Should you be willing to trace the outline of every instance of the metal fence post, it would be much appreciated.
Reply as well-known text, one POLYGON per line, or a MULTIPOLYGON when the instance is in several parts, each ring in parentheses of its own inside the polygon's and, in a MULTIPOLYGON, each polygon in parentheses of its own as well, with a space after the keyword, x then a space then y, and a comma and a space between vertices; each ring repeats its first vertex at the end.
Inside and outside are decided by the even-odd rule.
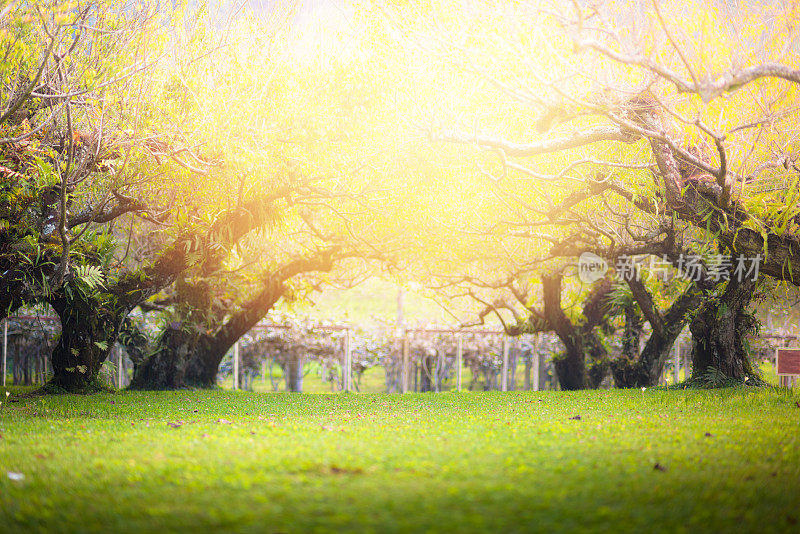
POLYGON ((402 360, 401 393, 407 393, 409 385, 409 347, 408 330, 403 330, 402 360))
POLYGON ((457 374, 456 387, 457 391, 461 391, 462 387, 462 377, 463 355, 463 344, 462 333, 456 334, 457 338, 457 343, 456 364, 457 374))
POLYGON ((122 389, 123 385, 123 354, 121 350, 117 347, 117 375, 118 389, 122 389))
POLYGON ((7 374, 7 346, 8 324, 8 318, 3 321, 4 325, 3 332, 3 348, 2 352, 3 368, 3 373, 2 384, 4 388, 6 386, 7 374))
MULTIPOLYGON (((684 380, 689 380, 691 376, 692 369, 691 368, 691 363, 690 359, 692 350, 691 349, 687 351, 682 351, 682 356, 684 371, 684 380)), ((685 340, 684 336, 679 336, 679 342, 682 346, 683 341, 685 340)))
POLYGON ((508 359, 509 355, 509 350, 508 337, 504 335, 502 346, 502 354, 503 358, 502 365, 501 388, 503 392, 508 390, 508 371, 509 363, 508 359))
POLYGON ((681 349, 680 344, 676 345, 673 345, 673 366, 674 364, 673 375, 674 379, 673 383, 676 384, 679 382, 679 373, 681 349))
POLYGON ((234 343, 233 366, 233 389, 236 390, 239 388, 239 343, 238 341, 234 343))
POLYGON ((540 340, 541 334, 537 333, 534 339, 533 364, 533 382, 532 386, 533 391, 539 391, 539 382, 540 378, 539 373, 540 359, 539 352, 540 340))
POLYGON ((352 362, 351 341, 350 330, 349 328, 345 330, 344 345, 344 386, 343 388, 345 392, 351 391, 352 384, 351 380, 352 362))

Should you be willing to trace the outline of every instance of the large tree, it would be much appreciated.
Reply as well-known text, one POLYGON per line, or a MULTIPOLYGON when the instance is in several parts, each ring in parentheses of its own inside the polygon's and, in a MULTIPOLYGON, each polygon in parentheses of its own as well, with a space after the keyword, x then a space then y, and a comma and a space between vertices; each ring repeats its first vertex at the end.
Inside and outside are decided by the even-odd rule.
MULTIPOLYGON (((611 252, 635 244, 659 242, 666 231, 689 235, 723 257, 757 262, 761 275, 799 285, 800 251, 795 144, 797 123, 793 97, 800 79, 792 49, 780 43, 795 42, 794 12, 781 6, 755 10, 722 6, 711 9, 704 4, 654 2, 652 7, 630 7, 614 2, 571 5, 570 10, 546 1, 507 6, 440 8, 434 16, 409 8, 386 9, 393 27, 405 30, 402 42, 419 46, 444 66, 430 76, 455 77, 466 87, 457 96, 441 86, 438 101, 447 103, 419 120, 433 140, 476 146, 486 151, 475 157, 492 193, 503 200, 505 214, 484 225, 484 234, 534 240, 551 250, 528 258, 573 257, 596 248, 611 252), (762 28, 768 33, 750 37, 736 29, 746 26, 762 28), (571 246, 561 249, 558 244, 575 237, 571 246), (731 58, 733 65, 719 63, 720 57, 731 58)), ((749 276, 735 276, 735 267, 727 266, 726 275, 700 303, 690 294, 682 302, 698 305, 692 320, 694 373, 715 370, 740 381, 754 373, 742 348, 753 326, 748 309, 757 285, 749 276)), ((658 316, 636 286, 631 288, 656 334, 666 316, 658 316)), ((657 368, 647 364, 648 369, 627 370, 645 379, 657 368)))
POLYGON ((52 355, 54 374, 50 385, 69 391, 93 388, 95 375, 116 340, 119 327, 131 309, 172 284, 186 268, 219 264, 246 233, 275 224, 281 210, 289 209, 297 192, 315 180, 279 151, 264 151, 269 139, 253 138, 249 126, 263 124, 265 113, 240 108, 265 91, 248 79, 217 75, 221 49, 261 50, 262 68, 275 61, 284 19, 277 15, 266 22, 245 19, 215 32, 223 18, 206 10, 172 11, 153 5, 95 0, 75 9, 58 4, 21 6, 10 11, 2 36, 6 59, 2 66, 12 85, 2 95, 3 196, 0 259, 3 268, 2 313, 8 315, 24 303, 48 302, 62 320, 62 333, 52 355))
POLYGON ((55 386, 80 389, 92 379, 109 348, 107 331, 115 331, 117 321, 144 287, 145 278, 158 278, 166 265, 174 265, 181 248, 171 250, 136 275, 113 272, 115 241, 114 221, 135 215, 156 222, 167 203, 154 186, 154 178, 184 164, 184 155, 172 152, 159 161, 156 152, 170 146, 156 136, 149 136, 136 116, 147 113, 151 92, 146 79, 153 74, 165 32, 163 14, 153 6, 140 3, 135 7, 122 3, 95 0, 73 8, 57 2, 21 5, 4 11, 2 38, 4 80, 11 80, 0 98, 2 110, 0 117, 3 185, 0 203, 0 263, 3 273, 0 301, 3 317, 25 304, 49 301, 62 319, 62 332, 54 354, 55 386), (102 292, 110 296, 95 307, 97 295, 102 292))
MULTIPOLYGON (((330 40, 331 48, 310 52, 291 38, 290 42, 299 46, 280 63, 280 70, 272 73, 269 105, 275 109, 256 119, 241 118, 254 129, 269 118, 272 130, 259 134, 265 152, 276 153, 281 164, 308 178, 289 195, 274 225, 237 241, 235 247, 223 247, 225 253, 214 262, 207 261, 183 272, 165 294, 155 296, 153 302, 162 308, 164 327, 146 357, 138 364, 132 387, 155 389, 214 386, 220 362, 232 345, 279 303, 300 299, 330 282, 358 278, 366 259, 385 260, 396 245, 379 220, 379 203, 385 192, 370 182, 363 168, 364 132, 374 106, 383 100, 385 91, 371 77, 368 65, 361 56, 349 54, 348 47, 330 40)), ((232 60, 220 75, 238 80, 238 88, 259 87, 260 80, 255 66, 261 54, 246 46, 226 52, 232 60)))

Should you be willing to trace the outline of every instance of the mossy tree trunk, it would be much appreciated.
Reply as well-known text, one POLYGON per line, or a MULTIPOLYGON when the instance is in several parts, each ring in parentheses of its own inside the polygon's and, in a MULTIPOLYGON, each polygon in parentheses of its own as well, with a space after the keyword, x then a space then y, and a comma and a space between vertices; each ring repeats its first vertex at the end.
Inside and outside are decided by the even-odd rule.
POLYGON ((420 360, 420 392, 431 392, 435 390, 435 363, 438 356, 434 354, 430 354, 424 353, 420 360))
POLYGON ((95 299, 78 297, 69 299, 63 296, 49 301, 61 320, 61 334, 51 356, 53 375, 47 387, 56 391, 75 392, 87 392, 96 391, 101 387, 97 380, 97 375, 102 365, 116 341, 121 323, 128 314, 129 309, 111 304, 104 305, 95 299))
POLYGON ((722 292, 705 303, 690 324, 693 341, 692 358, 693 363, 692 372, 693 378, 712 372, 722 377, 740 380, 757 376, 748 354, 746 336, 757 331, 758 323, 755 317, 748 312, 758 283, 750 278, 740 281, 732 276, 722 292))
POLYGON ((185 388, 210 388, 216 384, 216 367, 213 368, 213 374, 205 371, 210 367, 203 364, 201 355, 207 355, 214 352, 211 346, 214 341, 213 337, 196 331, 192 326, 179 323, 175 323, 166 326, 157 341, 155 350, 135 368, 131 385, 131 389, 163 390, 185 388))
POLYGON ((524 359, 524 388, 527 392, 532 389, 532 382, 531 378, 533 365, 533 359, 529 357, 524 359))
POLYGON ((641 382, 647 380, 644 376, 643 369, 639 362, 640 343, 643 334, 644 322, 634 303, 630 302, 623 310, 624 316, 624 323, 622 335, 622 344, 620 356, 612 361, 611 368, 616 386, 622 388, 636 387, 641 382))
POLYGON ((54 309, 60 318, 62 330, 59 340, 51 355, 54 376, 45 388, 71 392, 84 392, 98 389, 97 374, 117 340, 123 322, 133 308, 174 281, 177 274, 187 267, 187 254, 191 251, 180 241, 167 250, 153 263, 139 270, 124 274, 115 283, 108 286, 87 287, 85 283, 71 276, 47 301, 54 309))
POLYGON ((562 390, 575 390, 599 386, 608 371, 608 367, 605 350, 595 329, 605 320, 607 310, 606 299, 611 290, 611 284, 607 279, 598 282, 583 307, 583 322, 575 325, 564 313, 561 302, 562 274, 542 276, 543 298, 543 314, 546 321, 562 342, 565 349, 554 361, 555 369, 562 390), (587 371, 587 357, 591 363, 587 371))
POLYGON ((250 300, 244 303, 234 312, 225 314, 222 320, 215 319, 217 314, 202 310, 195 310, 186 317, 188 321, 178 321, 167 326, 161 335, 152 354, 136 369, 131 385, 133 389, 149 390, 191 388, 211 388, 215 386, 218 369, 223 358, 238 340, 259 322, 287 291, 286 281, 299 274, 314 271, 326 271, 332 268, 336 259, 337 247, 319 252, 312 257, 295 259, 265 278, 260 291, 250 300))
POLYGON ((690 312, 702 303, 704 296, 701 290, 693 285, 677 298, 663 316, 656 307, 651 296, 642 282, 637 279, 627 281, 640 310, 652 327, 652 332, 640 352, 639 347, 643 327, 641 314, 631 306, 625 308, 625 329, 623 335, 623 350, 620 357, 612 362, 612 372, 616 385, 621 388, 648 387, 657 385, 674 344, 688 320, 690 312))
POLYGON ((213 388, 216 384, 216 378, 219 366, 222 360, 237 340, 253 327, 274 305, 286 290, 282 283, 268 283, 256 297, 244 305, 220 325, 215 328, 192 319, 204 314, 193 314, 185 317, 186 321, 176 321, 167 325, 159 337, 152 353, 136 368, 131 385, 131 389, 150 390, 193 388, 213 388))

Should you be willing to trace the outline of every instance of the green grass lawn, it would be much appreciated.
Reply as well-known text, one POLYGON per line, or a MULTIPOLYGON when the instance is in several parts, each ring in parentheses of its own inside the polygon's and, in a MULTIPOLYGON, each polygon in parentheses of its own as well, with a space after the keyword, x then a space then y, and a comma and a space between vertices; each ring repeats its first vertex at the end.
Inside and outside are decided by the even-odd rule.
POLYGON ((3 404, 0 419, 0 529, 13 532, 204 531, 208 529, 261 532, 545 531, 800 532, 800 395, 780 389, 715 391, 616 390, 579 392, 314 395, 268 394, 223 391, 101 394, 93 396, 30 397, 3 404), (9 472, 25 475, 23 480, 11 480, 9 472))

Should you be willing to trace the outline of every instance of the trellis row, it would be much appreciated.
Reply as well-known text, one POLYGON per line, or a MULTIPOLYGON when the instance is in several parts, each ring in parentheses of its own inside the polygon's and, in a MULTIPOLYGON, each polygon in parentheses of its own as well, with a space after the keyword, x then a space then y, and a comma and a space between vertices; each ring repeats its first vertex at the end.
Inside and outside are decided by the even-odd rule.
MULTIPOLYGON (((60 322, 58 317, 29 315, 24 315, 20 316, 12 316, 3 321, 3 335, 2 358, 2 386, 6 388, 7 374, 7 356, 8 334, 8 323, 10 319, 26 321, 60 322)), ((44 370, 42 374, 44 375, 44 370)))
MULTIPOLYGON (((401 393, 407 393, 409 389, 411 371, 409 334, 417 333, 438 334, 452 334, 456 336, 457 345, 456 364, 456 391, 462 391, 463 345, 462 334, 497 335, 503 335, 502 350, 501 391, 508 391, 509 351, 509 342, 504 330, 433 328, 403 328, 401 393)), ((352 371, 351 327, 335 325, 314 326, 313 329, 332 332, 339 331, 345 331, 344 345, 343 380, 343 391, 352 391, 351 375, 352 371)), ((680 340, 685 336, 681 335, 673 348, 673 382, 678 383, 680 370, 682 365, 686 378, 690 373, 690 363, 687 355, 681 355, 680 340)), ((535 339, 533 355, 534 360, 532 366, 533 376, 532 381, 533 391, 539 391, 539 359, 538 348, 540 339, 538 333, 535 339)), ((238 341, 234 348, 234 389, 238 389, 238 341)), ((290 329, 291 325, 275 324, 258 324, 252 329, 290 329)), ((760 337, 772 339, 790 339, 797 340, 800 336, 794 335, 765 334, 760 337)), ((781 385, 793 385, 797 380, 782 381, 781 385)))
MULTIPOLYGON (((456 387, 457 391, 461 391, 462 385, 463 349, 462 334, 497 335, 504 335, 506 331, 500 330, 428 328, 404 328, 403 336, 401 392, 408 393, 410 378, 409 333, 440 333, 456 335, 457 343, 457 382, 456 387)), ((351 378, 352 370, 351 327, 332 325, 313 326, 313 329, 331 332, 344 331, 345 335, 344 339, 343 386, 344 391, 352 391, 352 382, 351 378)), ((501 391, 508 391, 508 379, 509 351, 508 336, 504 336, 502 345, 503 363, 501 381, 501 391)), ((539 377, 539 358, 538 351, 534 349, 533 382, 534 391, 538 391, 539 377)), ((257 324, 252 330, 285 329, 290 329, 291 325, 275 324, 257 324)), ((234 389, 238 389, 238 341, 234 348, 234 389)), ((537 334, 535 346, 538 350, 539 339, 537 334)))
MULTIPOLYGON (((501 391, 508 391, 509 351, 508 337, 504 330, 466 329, 426 328, 404 328, 403 336, 401 393, 408 393, 410 379, 409 334, 414 333, 452 334, 456 336, 457 345, 456 362, 457 375, 456 380, 456 391, 462 391, 462 384, 463 351, 462 334, 503 335, 502 348, 501 391)), ((534 392, 539 390, 539 359, 538 348, 540 340, 538 333, 535 338, 533 356, 534 360, 532 368, 534 375, 532 382, 534 392)))
MULTIPOLYGON (((401 392, 407 394, 410 380, 409 333, 439 333, 456 335, 457 345, 457 380, 456 389, 461 392, 462 384, 463 351, 462 334, 497 335, 504 335, 502 347, 503 361, 502 365, 501 390, 506 392, 508 388, 509 343, 504 330, 429 328, 404 328, 403 333, 402 369, 401 392)), ((344 339, 343 388, 348 392, 352 390, 352 362, 351 327, 338 325, 319 325, 312 329, 332 332, 345 331, 344 339)), ((2 374, 2 386, 7 387, 7 357, 8 321, 13 319, 19 321, 59 322, 59 317, 31 315, 12 316, 3 321, 2 374)), ((685 376, 689 375, 689 365, 688 358, 681 358, 679 342, 677 347, 673 349, 674 358, 673 371, 675 384, 679 379, 680 362, 682 359, 685 376)), ((538 348, 540 340, 538 333, 535 339, 533 355, 534 359, 532 384, 534 391, 538 391, 539 383, 539 359, 538 348)), ((233 388, 238 390, 239 344, 238 340, 234 346, 233 365, 234 369, 233 388)), ((800 340, 800 335, 784 334, 763 334, 759 337, 769 339, 792 340, 800 340)), ((262 323, 254 326, 252 330, 273 329, 290 329, 291 325, 262 323)), ((122 353, 117 352, 117 385, 121 389, 123 381, 122 353)), ((797 377, 781 377, 781 386, 793 387, 798 381, 797 377)), ((774 363, 777 367, 777 354, 774 363)))
MULTIPOLYGON (((343 365, 343 389, 346 393, 352 391, 352 358, 351 335, 351 327, 338 325, 320 325, 312 327, 313 330, 318 330, 330 332, 336 332, 345 331, 343 345, 344 360, 343 365)), ((234 346, 233 364, 234 368, 233 389, 238 389, 239 345, 238 340, 234 346)), ((261 323, 256 325, 250 330, 257 330, 280 329, 287 330, 292 328, 292 325, 276 324, 269 324, 261 323)))
MULTIPOLYGON (((2 384, 5 388, 7 377, 7 350, 8 320, 35 322, 41 322, 60 323, 60 318, 52 316, 28 315, 9 316, 4 322, 3 331, 2 366, 3 372, 2 384)), ((123 364, 123 356, 121 352, 116 350, 116 373, 117 387, 122 390, 123 384, 124 367, 123 364)))

